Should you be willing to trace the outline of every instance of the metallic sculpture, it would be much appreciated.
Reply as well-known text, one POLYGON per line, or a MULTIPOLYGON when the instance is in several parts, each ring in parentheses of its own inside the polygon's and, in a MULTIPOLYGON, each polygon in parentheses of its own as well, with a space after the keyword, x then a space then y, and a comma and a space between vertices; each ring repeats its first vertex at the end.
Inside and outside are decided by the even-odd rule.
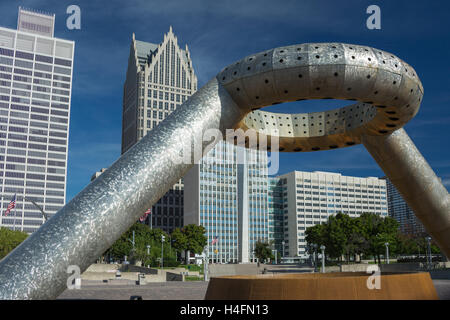
POLYGON ((82 191, 53 217, 0 263, 0 299, 26 299, 55 298, 65 289, 68 265, 78 265, 82 272, 99 256, 175 183, 193 164, 175 161, 180 151, 213 144, 203 141, 202 136, 207 129, 219 129, 224 135, 227 128, 256 129, 260 137, 265 136, 271 141, 270 129, 279 129, 280 151, 317 151, 349 146, 360 143, 364 144, 421 219, 427 229, 446 254, 450 256, 450 206, 447 192, 401 128, 417 113, 423 94, 423 88, 413 68, 393 55, 368 47, 335 43, 320 43, 281 47, 250 56, 226 68, 120 158, 105 172, 82 191), (304 99, 323 99, 327 98, 355 100, 360 102, 336 110, 303 114, 277 114, 256 110, 271 104, 304 99))

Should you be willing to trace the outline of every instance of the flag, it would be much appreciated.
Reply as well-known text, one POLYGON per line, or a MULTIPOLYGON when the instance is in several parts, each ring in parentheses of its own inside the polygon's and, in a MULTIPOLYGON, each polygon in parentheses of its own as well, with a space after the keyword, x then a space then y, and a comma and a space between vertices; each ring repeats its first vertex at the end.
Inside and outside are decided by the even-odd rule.
POLYGON ((218 241, 218 236, 216 236, 211 243, 211 245, 213 245, 217 243, 218 241))
POLYGON ((144 222, 149 214, 151 214, 151 208, 149 208, 139 220, 141 221, 139 222, 144 222))
POLYGON ((9 204, 6 210, 4 215, 6 216, 10 213, 13 208, 15 208, 16 202, 16 193, 13 198, 9 204))

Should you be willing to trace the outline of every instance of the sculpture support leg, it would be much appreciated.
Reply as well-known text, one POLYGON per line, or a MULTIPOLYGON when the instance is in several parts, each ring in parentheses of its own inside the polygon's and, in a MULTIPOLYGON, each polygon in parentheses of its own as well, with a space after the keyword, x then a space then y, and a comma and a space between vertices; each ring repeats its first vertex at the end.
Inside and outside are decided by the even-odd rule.
POLYGON ((362 139, 364 145, 380 166, 390 180, 402 195, 404 199, 445 254, 450 258, 450 198, 448 192, 427 162, 418 150, 403 128, 385 136, 371 136, 365 135, 362 139))
POLYGON ((185 174, 193 164, 179 161, 179 151, 201 146, 211 145, 210 141, 203 142, 202 135, 207 129, 219 129, 224 135, 226 128, 231 128, 242 119, 244 113, 234 102, 229 95, 214 78, 140 141, 117 160, 112 166, 68 203, 54 216, 0 262, 0 299, 54 299, 67 288, 68 266, 76 264, 82 272, 101 255, 125 232, 131 227, 144 212, 161 198, 169 188, 185 174))

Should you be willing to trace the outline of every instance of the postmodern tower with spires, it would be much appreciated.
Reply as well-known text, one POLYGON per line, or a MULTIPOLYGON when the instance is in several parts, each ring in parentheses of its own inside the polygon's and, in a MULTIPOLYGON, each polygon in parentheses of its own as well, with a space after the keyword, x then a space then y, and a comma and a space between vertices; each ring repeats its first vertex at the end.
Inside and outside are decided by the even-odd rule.
MULTIPOLYGON (((179 46, 177 38, 170 27, 169 31, 165 34, 162 43, 156 44, 137 40, 133 33, 131 44, 123 96, 122 135, 122 154, 126 151, 155 127, 197 90, 197 78, 193 69, 188 46, 183 49, 179 46)), ((183 227, 183 180, 181 179, 162 199, 152 208, 151 225, 169 232, 178 227, 183 227)))

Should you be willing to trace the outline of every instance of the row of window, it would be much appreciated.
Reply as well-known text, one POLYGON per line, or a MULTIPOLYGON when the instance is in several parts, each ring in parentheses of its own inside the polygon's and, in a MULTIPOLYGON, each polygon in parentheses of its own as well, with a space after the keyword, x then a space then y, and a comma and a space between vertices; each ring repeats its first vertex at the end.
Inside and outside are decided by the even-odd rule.
MULTIPOLYGON (((13 163, 24 163, 40 165, 44 165, 47 163, 48 166, 52 166, 65 167, 65 161, 48 160, 32 158, 31 157, 25 158, 27 159, 20 157, 16 157, 0 155, 0 162, 3 162, 6 157, 6 162, 13 163)), ((49 158, 51 154, 49 152, 49 158)), ((59 153, 57 156, 60 157, 59 153)))
POLYGON ((69 60, 48 56, 26 52, 16 50, 14 55, 14 50, 12 50, 4 48, 0 48, 0 55, 19 58, 29 60, 33 60, 43 62, 45 63, 56 64, 64 66, 71 67, 73 63, 69 60))
MULTIPOLYGON (((33 76, 29 70, 33 70, 34 77, 46 79, 51 79, 55 80, 62 81, 69 83, 71 82, 71 70, 54 66, 53 71, 55 72, 52 76, 52 70, 51 66, 39 65, 34 69, 28 65, 24 62, 17 62, 17 59, 14 68, 13 79, 15 80, 32 83, 31 79, 26 76, 33 76), (23 78, 19 78, 18 74, 27 75, 23 78), (16 70, 20 70, 17 73, 16 70), (25 69, 18 69, 23 68, 25 69)), ((3 64, 7 66, 13 66, 13 61, 5 58, 0 57, 0 64, 3 64)), ((12 79, 10 77, 5 79, 12 79)))
MULTIPOLYGON (((164 100, 174 102, 185 102, 188 98, 189 96, 187 95, 172 93, 157 90, 153 90, 153 95, 151 89, 147 89, 147 97, 149 98, 153 97, 155 99, 159 98, 161 100, 165 99, 164 100)), ((142 96, 144 96, 143 91, 145 89, 142 89, 142 93, 141 91, 142 96)))

